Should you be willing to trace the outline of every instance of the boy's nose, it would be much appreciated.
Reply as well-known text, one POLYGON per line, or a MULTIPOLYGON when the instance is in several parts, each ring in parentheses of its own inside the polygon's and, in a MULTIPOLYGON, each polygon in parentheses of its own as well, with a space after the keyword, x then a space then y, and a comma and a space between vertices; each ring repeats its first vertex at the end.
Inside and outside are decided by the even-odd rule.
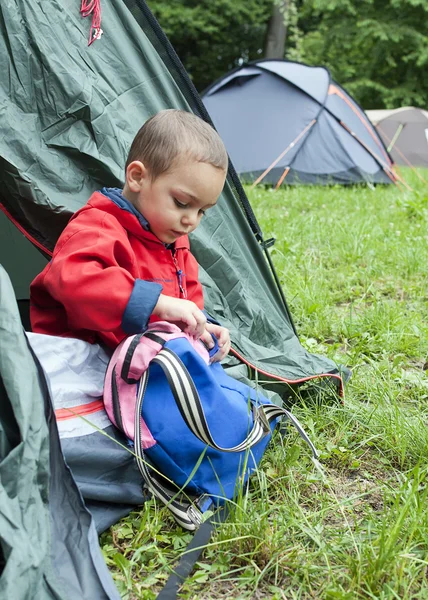
POLYGON ((188 213, 182 217, 181 221, 183 225, 184 226, 188 227, 192 227, 196 226, 197 222, 197 214, 192 212, 188 213))

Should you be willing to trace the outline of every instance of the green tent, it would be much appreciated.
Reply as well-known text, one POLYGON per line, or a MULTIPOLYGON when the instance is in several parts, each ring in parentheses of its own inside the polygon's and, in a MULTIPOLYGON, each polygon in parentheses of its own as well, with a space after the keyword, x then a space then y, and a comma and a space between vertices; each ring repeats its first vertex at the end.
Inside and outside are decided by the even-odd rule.
MULTIPOLYGON (((0 9, 0 102, 1 109, 0 130, 0 259, 12 281, 13 289, 4 271, 0 273, 0 566, 0 599, 47 598, 113 598, 117 596, 97 548, 95 527, 59 450, 58 436, 46 385, 21 328, 14 295, 18 300, 22 322, 28 327, 28 285, 47 261, 57 239, 72 213, 85 203, 93 191, 103 186, 121 186, 127 149, 140 126, 149 117, 163 108, 183 108, 210 119, 175 53, 145 4, 139 0, 102 0, 102 38, 87 46, 89 23, 79 15, 79 0, 7 0, 0 9)), ((329 383, 336 389, 342 385, 338 367, 326 358, 309 354, 300 344, 268 254, 263 235, 231 165, 223 196, 191 238, 192 250, 199 263, 208 312, 230 328, 234 351, 229 363, 246 372, 246 363, 258 369, 265 380, 283 381, 283 386, 274 385, 285 397, 301 383, 312 379, 329 383)))

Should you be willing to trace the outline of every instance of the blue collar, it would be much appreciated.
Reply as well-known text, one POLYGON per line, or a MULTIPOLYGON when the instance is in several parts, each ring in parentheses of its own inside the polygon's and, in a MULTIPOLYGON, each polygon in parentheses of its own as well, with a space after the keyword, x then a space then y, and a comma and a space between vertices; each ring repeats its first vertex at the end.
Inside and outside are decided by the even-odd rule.
MULTIPOLYGON (((104 187, 100 190, 102 194, 111 200, 120 208, 136 216, 143 229, 150 232, 150 227, 148 222, 146 218, 124 197, 121 189, 117 188, 110 188, 104 187)), ((174 250, 175 246, 174 243, 170 244, 163 244, 168 249, 174 250)))
POLYGON ((104 187, 100 190, 102 194, 111 200, 120 208, 136 216, 138 220, 141 225, 146 231, 150 231, 149 223, 141 213, 123 196, 121 189, 117 188, 110 188, 104 187))

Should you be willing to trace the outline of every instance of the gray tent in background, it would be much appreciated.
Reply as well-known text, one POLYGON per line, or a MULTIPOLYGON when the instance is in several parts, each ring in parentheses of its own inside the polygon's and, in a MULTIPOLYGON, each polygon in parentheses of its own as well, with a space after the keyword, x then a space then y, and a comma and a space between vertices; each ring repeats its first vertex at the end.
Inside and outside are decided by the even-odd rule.
POLYGON ((263 181, 275 184, 287 183, 346 184, 362 182, 391 183, 396 177, 392 169, 392 162, 381 140, 363 111, 344 89, 332 80, 329 71, 323 67, 311 67, 303 64, 281 60, 260 60, 238 68, 223 76, 203 93, 203 101, 217 129, 222 137, 236 169, 243 180, 251 182, 264 175, 263 181))
MULTIPOLYGON (((114 441, 125 441, 105 418, 100 395, 89 403, 91 412, 75 413, 58 407, 53 385, 49 391, 42 368, 22 327, 15 297, 20 303, 22 322, 28 326, 29 283, 50 257, 58 237, 73 213, 85 203, 93 191, 103 186, 121 186, 128 147, 141 124, 159 110, 173 107, 188 110, 209 120, 198 95, 163 32, 142 0, 103 0, 103 37, 87 47, 88 22, 79 15, 77 0, 9 0, 0 10, 0 103, 3 112, 0 121, 0 262, 5 264, 13 285, 4 269, 0 267, 0 600, 98 600, 119 598, 98 547, 97 534, 145 499, 133 455, 114 441)), ((234 354, 227 365, 239 379, 248 376, 248 367, 261 373, 265 382, 287 398, 302 384, 314 379, 337 392, 342 382, 338 366, 326 358, 309 354, 300 343, 261 231, 237 177, 231 165, 222 197, 191 238, 192 250, 198 260, 208 312, 230 328, 234 354)))
POLYGON ((387 147, 395 164, 417 167, 428 167, 428 111, 413 107, 401 107, 401 108, 389 110, 369 110, 365 112, 375 127, 378 133, 387 147))

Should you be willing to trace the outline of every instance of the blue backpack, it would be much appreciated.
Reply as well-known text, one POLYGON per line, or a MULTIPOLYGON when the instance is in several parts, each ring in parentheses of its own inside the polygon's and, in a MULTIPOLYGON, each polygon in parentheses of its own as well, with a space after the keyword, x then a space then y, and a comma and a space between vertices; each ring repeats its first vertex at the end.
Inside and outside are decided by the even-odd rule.
POLYGON ((210 363, 210 357, 217 353, 218 347, 208 351, 203 343, 180 330, 177 326, 164 322, 157 322, 150 325, 146 332, 126 338, 114 352, 107 370, 104 391, 104 405, 111 421, 133 441, 139 468, 148 489, 170 509, 177 522, 185 529, 196 530, 203 520, 203 513, 221 505, 228 499, 232 499, 258 465, 271 438, 272 432, 281 416, 288 418, 311 447, 313 457, 317 459, 317 452, 294 416, 283 408, 276 406, 254 389, 228 376, 219 363, 210 363))

